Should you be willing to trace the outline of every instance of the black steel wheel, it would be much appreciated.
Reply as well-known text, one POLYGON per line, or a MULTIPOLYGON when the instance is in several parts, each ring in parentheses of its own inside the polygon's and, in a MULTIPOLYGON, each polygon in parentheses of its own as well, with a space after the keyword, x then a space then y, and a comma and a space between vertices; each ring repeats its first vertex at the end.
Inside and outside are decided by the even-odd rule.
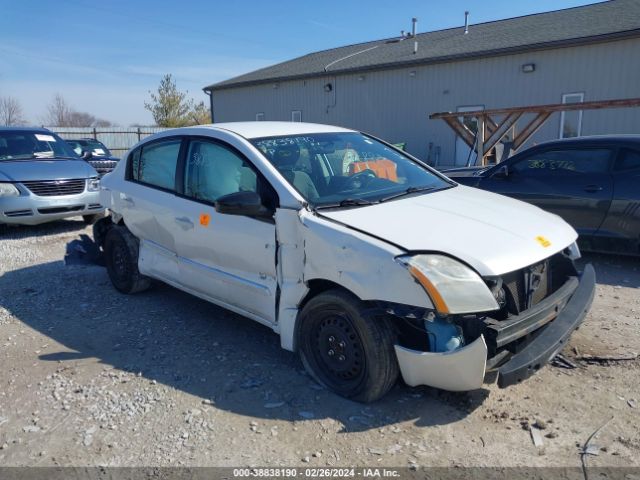
POLYGON ((384 317, 372 317, 367 315, 364 303, 349 293, 338 290, 332 290, 322 293, 309 301, 300 313, 297 335, 297 343, 302 362, 310 375, 320 383, 340 395, 357 401, 370 402, 379 399, 393 386, 398 376, 398 367, 394 349, 395 335, 390 322, 384 317))
POLYGON ((123 293, 129 294, 139 292, 149 288, 150 284, 150 279, 140 274, 137 264, 138 260, 138 241, 125 227, 114 225, 107 232, 104 244, 105 258, 105 262, 108 274, 112 283, 116 289, 123 293))

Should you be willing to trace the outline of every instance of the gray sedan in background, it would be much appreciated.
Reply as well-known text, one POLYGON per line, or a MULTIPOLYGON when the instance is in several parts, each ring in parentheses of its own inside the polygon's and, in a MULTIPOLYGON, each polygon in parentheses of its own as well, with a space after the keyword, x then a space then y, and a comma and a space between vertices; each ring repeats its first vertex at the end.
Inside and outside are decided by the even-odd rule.
POLYGON ((47 129, 37 128, 22 128, 0 127, 0 228, 5 224, 16 224, 33 225, 69 217, 80 216, 88 223, 92 223, 103 214, 104 210, 99 201, 99 179, 96 170, 83 160, 58 136, 47 129))

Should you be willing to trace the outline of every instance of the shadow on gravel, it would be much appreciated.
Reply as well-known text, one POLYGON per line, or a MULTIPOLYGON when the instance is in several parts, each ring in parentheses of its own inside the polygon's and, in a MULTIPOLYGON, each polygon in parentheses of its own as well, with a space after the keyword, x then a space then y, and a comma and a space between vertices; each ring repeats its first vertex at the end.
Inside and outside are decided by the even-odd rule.
POLYGON ((62 262, 51 262, 9 272, 0 278, 0 305, 8 310, 20 321, 65 346, 60 351, 50 348, 44 354, 34 354, 34 361, 53 362, 82 371, 92 372, 90 365, 97 360, 106 366, 138 374, 144 379, 157 382, 198 397, 220 409, 249 417, 295 421, 334 419, 343 424, 342 432, 361 431, 388 426, 400 422, 412 421, 419 426, 442 425, 462 420, 482 404, 488 394, 487 390, 457 394, 429 388, 411 388, 398 383, 384 399, 373 404, 365 405, 343 399, 315 384, 305 372, 296 355, 281 349, 278 336, 264 326, 163 284, 157 284, 148 292, 130 296, 120 294, 113 289, 104 268, 91 265, 64 266, 62 262))
POLYGON ((583 252, 583 257, 579 262, 580 267, 587 263, 591 263, 595 267, 597 283, 607 285, 631 288, 640 288, 640 257, 635 257, 618 255, 583 252))
POLYGON ((51 222, 38 225, 4 225, 0 232, 0 240, 21 239, 35 237, 42 237, 50 235, 73 232, 81 230, 87 227, 87 225, 80 216, 76 219, 68 219, 51 222))

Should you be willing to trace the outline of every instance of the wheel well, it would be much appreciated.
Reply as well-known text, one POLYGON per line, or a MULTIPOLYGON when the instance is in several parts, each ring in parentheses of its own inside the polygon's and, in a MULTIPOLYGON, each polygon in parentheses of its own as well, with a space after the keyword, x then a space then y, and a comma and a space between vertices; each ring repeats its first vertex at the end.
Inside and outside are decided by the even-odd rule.
POLYGON ((298 310, 301 311, 309 300, 314 297, 323 292, 334 289, 341 290, 357 297, 354 293, 341 285, 329 280, 321 279, 314 279, 307 282, 307 285, 309 290, 303 299, 298 306, 298 310))

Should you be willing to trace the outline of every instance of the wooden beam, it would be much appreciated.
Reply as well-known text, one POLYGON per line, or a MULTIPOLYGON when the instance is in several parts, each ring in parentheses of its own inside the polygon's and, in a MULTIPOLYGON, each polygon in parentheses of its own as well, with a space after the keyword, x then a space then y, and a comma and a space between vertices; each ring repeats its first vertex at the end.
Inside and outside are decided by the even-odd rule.
POLYGON ((497 143, 504 137, 513 126, 519 120, 523 113, 518 112, 514 112, 506 116, 506 118, 499 122, 499 125, 496 125, 496 128, 489 138, 485 142, 484 150, 487 152, 494 148, 497 143))
POLYGON ((507 115, 511 113, 528 113, 551 112, 564 111, 587 110, 635 107, 640 107, 640 98, 631 98, 627 99, 622 99, 563 104, 552 104, 527 106, 487 110, 482 110, 467 112, 442 112, 431 114, 429 119, 440 119, 460 117, 472 117, 502 115, 507 115))
POLYGON ((540 112, 518 133, 514 139, 513 144, 514 150, 518 150, 544 123, 553 112, 546 111, 548 112, 540 112))
POLYGON ((474 141, 475 137, 474 133, 469 130, 467 126, 462 123, 458 117, 449 118, 443 119, 454 131, 458 135, 462 138, 465 143, 471 148, 474 148, 474 141))

